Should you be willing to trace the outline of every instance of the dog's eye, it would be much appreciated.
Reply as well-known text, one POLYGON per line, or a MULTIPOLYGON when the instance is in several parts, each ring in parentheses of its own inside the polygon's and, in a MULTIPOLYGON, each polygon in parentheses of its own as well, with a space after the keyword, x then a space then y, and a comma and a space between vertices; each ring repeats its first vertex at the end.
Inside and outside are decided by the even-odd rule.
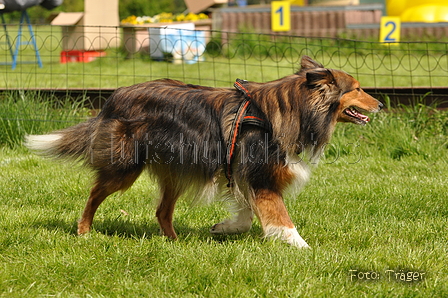
POLYGON ((360 92, 361 90, 359 87, 355 89, 356 91, 360 92))

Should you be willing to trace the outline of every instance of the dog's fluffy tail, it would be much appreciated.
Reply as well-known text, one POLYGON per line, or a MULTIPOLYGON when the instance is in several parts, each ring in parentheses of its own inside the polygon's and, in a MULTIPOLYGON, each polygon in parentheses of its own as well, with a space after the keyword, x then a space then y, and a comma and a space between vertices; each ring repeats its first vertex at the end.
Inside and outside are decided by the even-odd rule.
POLYGON ((24 145, 33 151, 49 157, 83 159, 87 157, 90 151, 91 143, 91 131, 92 121, 87 121, 71 127, 44 135, 26 135, 24 145))

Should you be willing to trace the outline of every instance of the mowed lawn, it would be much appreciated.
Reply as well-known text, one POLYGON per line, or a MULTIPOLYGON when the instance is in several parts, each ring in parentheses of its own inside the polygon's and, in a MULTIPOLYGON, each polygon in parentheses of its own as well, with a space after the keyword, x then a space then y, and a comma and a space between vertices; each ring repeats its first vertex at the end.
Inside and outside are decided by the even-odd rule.
MULTIPOLYGON (((234 236, 213 237, 208 233, 209 227, 228 216, 223 202, 194 206, 186 200, 180 201, 175 212, 175 227, 180 237, 176 242, 159 236, 154 207, 158 196, 157 186, 144 174, 127 192, 109 197, 98 210, 91 233, 81 237, 76 235, 76 223, 87 199, 92 173, 78 165, 44 159, 34 155, 18 144, 0 147, 0 297, 395 297, 448 297, 448 206, 447 202, 448 164, 448 113, 417 105, 408 109, 399 109, 380 113, 365 127, 340 124, 320 164, 313 173, 311 181, 298 197, 285 197, 290 214, 300 233, 313 249, 300 250, 278 242, 263 239, 260 225, 256 221, 250 233, 234 236)), ((4 121, 0 125, 1 134, 9 123, 4 121)))

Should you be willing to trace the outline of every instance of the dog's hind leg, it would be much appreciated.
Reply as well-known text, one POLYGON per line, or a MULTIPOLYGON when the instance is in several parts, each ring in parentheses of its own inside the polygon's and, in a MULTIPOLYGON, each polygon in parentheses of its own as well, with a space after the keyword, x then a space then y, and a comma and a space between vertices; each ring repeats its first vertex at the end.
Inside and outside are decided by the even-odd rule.
POLYGON ((98 176, 90 193, 90 196, 87 202, 81 218, 78 224, 78 234, 84 234, 90 231, 92 223, 96 210, 106 197, 115 192, 120 190, 124 191, 132 185, 141 173, 142 169, 138 168, 133 171, 129 171, 125 174, 109 173, 102 172, 98 173, 98 176))
POLYGON ((177 200, 181 194, 182 191, 176 190, 175 183, 170 183, 169 180, 171 179, 166 179, 160 183, 161 189, 161 198, 158 206, 156 212, 156 216, 158 220, 161 230, 161 234, 168 237, 172 239, 176 239, 177 237, 173 225, 173 216, 175 205, 177 200))
POLYGON ((290 218, 281 196, 277 193, 269 190, 264 189, 262 190, 257 190, 255 200, 255 211, 261 223, 265 236, 280 239, 294 246, 301 248, 309 247, 305 240, 300 236, 290 218))
POLYGON ((254 214, 252 210, 249 206, 238 206, 235 214, 233 218, 228 219, 211 227, 210 232, 212 234, 238 234, 246 232, 250 230, 251 228, 254 214))

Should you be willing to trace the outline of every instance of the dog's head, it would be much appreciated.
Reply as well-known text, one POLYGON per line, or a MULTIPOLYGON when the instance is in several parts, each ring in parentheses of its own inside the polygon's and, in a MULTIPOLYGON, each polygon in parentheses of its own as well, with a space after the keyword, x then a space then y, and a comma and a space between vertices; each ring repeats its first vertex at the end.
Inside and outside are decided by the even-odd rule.
POLYGON ((363 113, 374 113, 379 111, 384 105, 362 90, 358 81, 350 75, 343 71, 324 68, 323 65, 313 60, 307 56, 303 56, 301 63, 301 68, 300 72, 305 72, 307 88, 312 89, 319 94, 323 94, 324 99, 328 107, 335 110, 336 121, 341 122, 349 122, 364 125, 371 119, 363 113))

